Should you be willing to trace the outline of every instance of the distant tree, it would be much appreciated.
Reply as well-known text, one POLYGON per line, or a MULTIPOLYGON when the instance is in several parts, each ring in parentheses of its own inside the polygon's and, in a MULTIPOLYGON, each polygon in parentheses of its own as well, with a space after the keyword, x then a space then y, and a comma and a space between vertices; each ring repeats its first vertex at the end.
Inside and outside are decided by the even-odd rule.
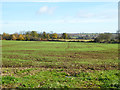
POLYGON ((47 38, 47 35, 45 31, 44 31, 42 35, 44 39, 47 38))
POLYGON ((49 34, 51 40, 52 38, 53 40, 52 35, 53 34, 49 34))
POLYGON ((57 33, 53 33, 52 36, 53 39, 57 39, 58 36, 57 33))
POLYGON ((30 35, 25 35, 25 39, 26 41, 30 41, 30 35))
POLYGON ((20 34, 17 40, 24 40, 24 38, 22 34, 20 34))
POLYGON ((3 33, 2 38, 4 40, 11 40, 11 36, 9 34, 5 33, 3 33))
POLYGON ((38 37, 41 38, 42 38, 42 33, 38 33, 38 37))
POLYGON ((25 32, 25 35, 30 35, 31 33, 32 32, 29 31, 25 32))
POLYGON ((35 31, 31 31, 30 35, 33 37, 38 37, 38 33, 35 31))
POLYGON ((14 34, 16 38, 17 39, 19 35, 18 33, 14 33, 14 34))
POLYGON ((111 40, 112 34, 110 33, 105 33, 103 34, 99 34, 97 38, 95 38, 95 42, 109 42, 111 40))
POLYGON ((50 39, 50 35, 48 33, 47 35, 47 39, 50 39))
POLYGON ((11 40, 16 40, 17 38, 13 33, 11 36, 11 40))
POLYGON ((2 38, 3 40, 7 40, 6 39, 7 34, 5 33, 3 33, 2 38))
POLYGON ((63 33, 62 36, 63 39, 67 39, 67 36, 69 36, 65 33, 63 33))

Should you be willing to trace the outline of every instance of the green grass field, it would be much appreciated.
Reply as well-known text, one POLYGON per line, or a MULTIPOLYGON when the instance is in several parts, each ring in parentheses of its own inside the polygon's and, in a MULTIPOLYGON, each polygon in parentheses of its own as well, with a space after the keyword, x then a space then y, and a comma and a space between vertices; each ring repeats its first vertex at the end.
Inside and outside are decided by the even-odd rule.
POLYGON ((2 64, 3 62, 2 69, 2 87, 5 88, 117 88, 120 86, 119 82, 119 78, 120 74, 118 71, 118 44, 93 43, 72 42, 57 42, 37 41, 2 41, 2 64))

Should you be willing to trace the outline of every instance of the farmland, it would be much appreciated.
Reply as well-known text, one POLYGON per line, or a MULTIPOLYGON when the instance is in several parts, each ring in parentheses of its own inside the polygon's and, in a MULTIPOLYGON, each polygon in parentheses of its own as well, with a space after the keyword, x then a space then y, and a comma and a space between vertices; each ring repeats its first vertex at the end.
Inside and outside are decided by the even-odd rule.
POLYGON ((4 41, 3 39, 2 44, 2 64, 3 62, 2 69, 2 87, 5 88, 117 88, 120 86, 119 83, 119 78, 120 74, 118 71, 118 44, 95 43, 75 42, 64 42, 34 41, 4 41))

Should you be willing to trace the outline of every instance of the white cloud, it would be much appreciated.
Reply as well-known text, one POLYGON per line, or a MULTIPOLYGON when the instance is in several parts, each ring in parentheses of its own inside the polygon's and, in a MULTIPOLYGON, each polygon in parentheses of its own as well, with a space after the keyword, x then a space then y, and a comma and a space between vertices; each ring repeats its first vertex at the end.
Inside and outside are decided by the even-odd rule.
POLYGON ((44 6, 40 8, 39 11, 40 15, 42 13, 46 13, 48 11, 48 7, 46 6, 44 6))
POLYGON ((57 7, 52 7, 44 6, 39 9, 38 14, 41 14, 39 15, 44 14, 53 14, 53 13, 56 8, 57 7))

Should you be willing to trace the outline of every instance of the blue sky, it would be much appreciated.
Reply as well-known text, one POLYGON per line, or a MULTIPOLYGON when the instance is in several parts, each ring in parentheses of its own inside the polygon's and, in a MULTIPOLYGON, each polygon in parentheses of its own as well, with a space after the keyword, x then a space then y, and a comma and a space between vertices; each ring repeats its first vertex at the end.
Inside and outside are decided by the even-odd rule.
POLYGON ((2 2, 2 21, 0 24, 2 24, 2 31, 1 33, 5 32, 7 33, 11 33, 23 31, 32 31, 32 30, 40 32, 44 31, 48 32, 52 31, 57 33, 61 33, 65 32, 70 33, 79 33, 83 32, 88 33, 93 33, 112 32, 116 32, 116 31, 118 28, 118 5, 117 7, 118 3, 116 2, 2 2))

